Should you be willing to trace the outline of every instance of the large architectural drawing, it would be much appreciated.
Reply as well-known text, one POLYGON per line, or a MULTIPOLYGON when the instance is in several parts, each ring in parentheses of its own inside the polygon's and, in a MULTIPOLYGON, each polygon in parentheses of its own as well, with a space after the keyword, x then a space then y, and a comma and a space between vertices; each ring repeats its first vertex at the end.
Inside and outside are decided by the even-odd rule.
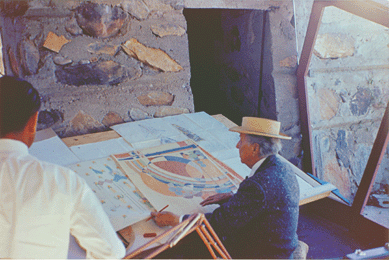
POLYGON ((216 193, 232 192, 237 190, 239 184, 243 178, 230 168, 216 159, 190 139, 179 142, 171 143, 155 147, 120 154, 116 154, 112 156, 134 184, 148 199, 158 210, 169 204, 169 210, 177 214, 204 212, 212 211, 215 206, 207 206, 203 208, 198 204, 205 198, 216 193))

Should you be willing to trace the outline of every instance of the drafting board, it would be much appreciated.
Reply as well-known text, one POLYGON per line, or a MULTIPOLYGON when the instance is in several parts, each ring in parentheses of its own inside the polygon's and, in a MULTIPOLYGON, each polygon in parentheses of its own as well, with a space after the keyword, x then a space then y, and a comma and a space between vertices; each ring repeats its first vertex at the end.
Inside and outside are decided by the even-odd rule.
MULTIPOLYGON (((211 116, 203 112, 185 114, 162 118, 166 124, 170 124, 187 137, 195 141, 196 135, 203 139, 201 144, 204 148, 207 145, 214 150, 209 153, 230 167, 236 172, 243 177, 247 176, 251 170, 248 167, 240 162, 239 155, 235 146, 240 134, 235 133, 236 137, 230 136, 230 141, 222 150, 223 144, 218 144, 220 135, 227 133, 229 128, 237 125, 222 115, 215 115, 211 116), (212 145, 207 138, 213 138, 216 140, 215 145, 212 145), (212 133, 206 136, 199 133, 205 130, 212 133)), ((334 199, 338 199, 335 195, 331 194, 331 190, 336 189, 333 185, 323 185, 297 168, 296 172, 300 187, 300 205, 307 203, 329 196, 334 199)), ((81 146, 85 144, 96 143, 97 146, 99 142, 124 137, 120 135, 118 131, 108 131, 65 138, 61 139, 68 147, 77 146, 81 146)), ((148 242, 143 236, 143 232, 156 232, 158 235, 163 233, 167 229, 160 228, 155 225, 153 221, 144 222, 144 220, 134 224, 130 227, 135 235, 135 241, 128 249, 130 251, 148 242)), ((81 258, 83 254, 75 253, 72 256, 76 258, 81 258)), ((141 122, 136 121, 126 124, 137 124, 141 122)), ((156 206, 158 210, 167 204, 159 208, 156 206)), ((144 124, 148 123, 140 121, 144 124)), ((294 168, 294 165, 289 162, 294 168)))
POLYGON ((135 185, 149 200, 156 208, 163 208, 166 204, 170 205, 169 210, 176 214, 201 213, 212 211, 215 207, 213 206, 200 207, 199 203, 209 196, 218 193, 232 192, 236 191, 243 178, 204 150, 191 140, 187 140, 181 142, 171 143, 156 147, 149 148, 122 154, 117 154, 112 156, 135 185))
MULTIPOLYGON (((198 112, 196 113, 184 114, 155 119, 150 119, 121 124, 113 126, 114 131, 109 131, 66 138, 62 139, 65 144, 70 147, 75 146, 79 147, 86 144, 94 143, 98 146, 102 142, 113 139, 124 138, 133 147, 150 147, 160 145, 168 140, 172 142, 177 140, 172 138, 168 139, 167 137, 178 136, 182 139, 191 139, 197 143, 217 159, 230 167, 241 176, 245 177, 250 173, 250 169, 245 165, 240 162, 238 150, 235 146, 239 138, 239 133, 229 132, 228 129, 237 125, 221 114, 211 116, 204 112, 198 112), (150 131, 139 135, 149 135, 146 139, 138 135, 139 139, 134 138, 131 134, 133 130, 138 128, 149 129, 150 131), (169 133, 168 129, 174 129, 173 134, 169 133), (158 126, 163 126, 160 130, 158 126), (134 143, 129 142, 134 141, 134 143)), ((328 184, 323 185, 287 161, 291 166, 295 168, 298 181, 300 185, 300 205, 328 196, 336 200, 340 200, 331 191, 337 188, 335 186, 328 184)))

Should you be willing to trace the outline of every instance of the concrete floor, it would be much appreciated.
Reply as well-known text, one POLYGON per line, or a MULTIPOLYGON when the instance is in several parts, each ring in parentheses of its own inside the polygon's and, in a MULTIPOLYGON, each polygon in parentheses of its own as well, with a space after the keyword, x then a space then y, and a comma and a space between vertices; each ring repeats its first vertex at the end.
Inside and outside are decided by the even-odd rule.
POLYGON ((364 246, 350 235, 349 231, 344 227, 334 223, 320 216, 308 212, 301 208, 300 209, 299 223, 298 230, 299 239, 309 245, 309 250, 307 255, 307 259, 343 259, 347 254, 355 252, 356 249, 360 249, 365 250, 364 246))

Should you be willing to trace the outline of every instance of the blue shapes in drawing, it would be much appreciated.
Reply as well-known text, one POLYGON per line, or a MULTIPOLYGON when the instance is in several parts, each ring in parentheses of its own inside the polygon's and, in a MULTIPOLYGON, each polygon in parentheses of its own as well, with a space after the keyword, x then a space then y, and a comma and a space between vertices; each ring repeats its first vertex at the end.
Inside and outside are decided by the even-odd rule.
POLYGON ((161 144, 173 143, 177 141, 173 139, 168 137, 161 137, 161 138, 160 140, 161 144))
POLYGON ((107 165, 104 166, 109 170, 109 174, 113 175, 112 174, 113 172, 112 168, 111 168, 107 165))
POLYGON ((176 194, 175 195, 188 199, 190 199, 194 197, 201 197, 202 195, 202 191, 200 190, 204 188, 204 186, 200 185, 195 185, 188 183, 184 184, 183 186, 170 183, 169 184, 169 191, 173 192, 176 194))
POLYGON ((114 174, 114 176, 113 181, 116 182, 120 181, 122 179, 127 179, 127 177, 117 174, 114 174))
POLYGON ((177 196, 181 196, 183 195, 182 191, 182 187, 174 185, 174 186, 169 187, 169 191, 174 192, 177 196))
POLYGON ((164 156, 164 158, 168 161, 175 161, 187 164, 190 162, 191 162, 191 160, 175 156, 164 156))
POLYGON ((91 168, 91 170, 97 174, 103 174, 103 171, 101 171, 91 168))

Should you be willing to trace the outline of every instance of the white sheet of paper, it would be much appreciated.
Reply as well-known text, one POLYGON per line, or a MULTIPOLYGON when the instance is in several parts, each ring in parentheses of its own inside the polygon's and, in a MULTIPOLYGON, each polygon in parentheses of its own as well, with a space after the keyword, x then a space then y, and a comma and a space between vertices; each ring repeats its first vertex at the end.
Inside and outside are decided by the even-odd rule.
POLYGON ((196 112, 198 113, 194 113, 184 114, 185 116, 194 122, 202 128, 205 129, 227 129, 227 127, 222 123, 214 118, 210 115, 205 112, 196 112))
POLYGON ((197 133, 201 140, 196 142, 198 144, 207 151, 211 153, 223 150, 227 150, 228 148, 217 139, 216 140, 215 136, 208 131, 206 130, 199 130, 197 133))
POLYGON ((297 175, 296 175, 300 190, 300 194, 301 194, 303 190, 307 190, 312 189, 312 185, 311 185, 305 181, 300 177, 297 175))
POLYGON ((122 153, 134 150, 134 148, 127 143, 123 138, 117 138, 99 142, 80 145, 70 147, 71 151, 82 161, 92 160, 95 159, 107 157, 113 154, 118 153, 122 153))
POLYGON ((146 120, 138 121, 116 125, 111 127, 113 129, 128 142, 131 144, 142 141, 154 140, 155 139, 160 139, 162 143, 166 143, 172 137, 177 136, 182 134, 175 128, 161 119, 150 119, 146 120))
POLYGON ((132 145, 134 148, 135 149, 141 149, 159 146, 165 144, 169 143, 173 143, 183 141, 189 139, 184 135, 179 135, 177 136, 172 136, 168 138, 158 139, 149 140, 145 141, 136 142, 132 143, 132 145))
POLYGON ((223 150, 210 153, 216 158, 221 161, 226 161, 226 160, 234 158, 239 157, 239 150, 236 148, 232 148, 234 149, 223 150))
POLYGON ((207 130, 212 136, 226 147, 229 148, 233 148, 237 149, 236 146, 240 139, 240 137, 239 133, 235 132, 232 132, 227 129, 223 129, 217 128, 219 129, 211 129, 207 130))
POLYGON ((179 114, 181 115, 170 116, 162 118, 164 122, 166 122, 170 124, 181 132, 188 136, 190 139, 194 139, 191 137, 187 135, 193 134, 196 134, 197 131, 201 129, 200 125, 196 124, 193 120, 189 119, 187 115, 185 114, 179 114))
POLYGON ((53 130, 49 129, 45 129, 37 132, 37 136, 36 140, 29 149, 29 153, 34 156, 43 161, 45 161, 63 166, 76 163, 80 161, 79 159, 54 132, 53 130))
POLYGON ((237 173, 244 178, 248 176, 250 173, 251 169, 246 165, 242 163, 241 162, 240 157, 236 157, 222 161, 224 163, 230 167, 237 173))

